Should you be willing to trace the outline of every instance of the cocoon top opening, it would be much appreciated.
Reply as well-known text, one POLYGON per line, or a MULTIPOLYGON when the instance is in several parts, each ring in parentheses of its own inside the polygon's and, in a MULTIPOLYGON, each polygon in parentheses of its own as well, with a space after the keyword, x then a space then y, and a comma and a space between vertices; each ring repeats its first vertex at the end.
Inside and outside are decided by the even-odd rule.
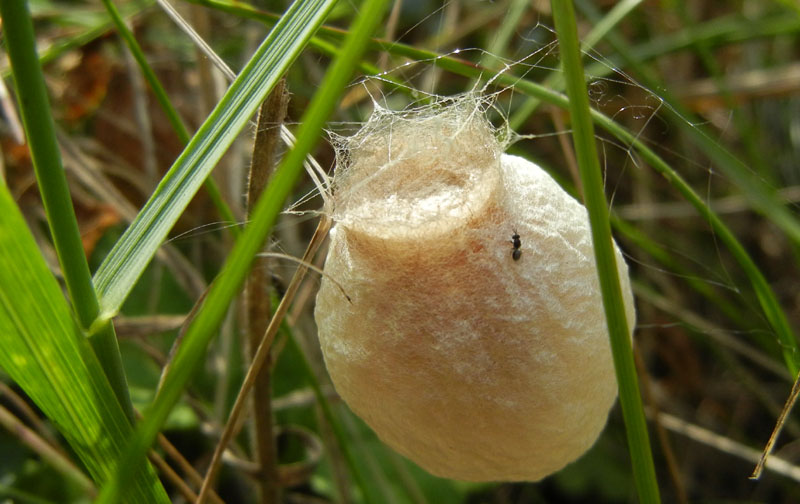
POLYGON ((484 114, 484 103, 472 94, 450 99, 422 109, 396 112, 376 106, 375 112, 361 130, 351 137, 334 137, 337 154, 337 170, 333 183, 333 218, 341 225, 384 238, 401 237, 409 233, 429 235, 443 233, 461 224, 486 201, 488 193, 499 184, 499 160, 504 148, 484 114))

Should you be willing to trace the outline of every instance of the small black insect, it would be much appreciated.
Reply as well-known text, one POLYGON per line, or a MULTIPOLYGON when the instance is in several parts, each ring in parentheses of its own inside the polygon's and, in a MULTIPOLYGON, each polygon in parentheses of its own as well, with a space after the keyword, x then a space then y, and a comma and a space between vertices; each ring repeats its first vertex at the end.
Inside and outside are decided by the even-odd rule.
POLYGON ((518 261, 521 256, 521 251, 520 249, 521 245, 520 236, 515 229, 512 238, 511 242, 513 245, 512 256, 513 260, 518 261))

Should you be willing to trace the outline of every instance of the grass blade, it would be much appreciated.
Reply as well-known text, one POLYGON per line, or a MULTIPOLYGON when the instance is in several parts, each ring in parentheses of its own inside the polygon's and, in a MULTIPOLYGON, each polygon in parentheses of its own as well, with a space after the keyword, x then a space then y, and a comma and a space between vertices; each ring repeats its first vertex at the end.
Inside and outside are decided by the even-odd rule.
MULTIPOLYGON (((0 183, 0 349, 0 365, 37 405, 59 430, 82 461, 95 481, 100 485, 111 476, 118 458, 133 430, 113 391, 91 347, 78 326, 56 280, 51 274, 6 186, 0 183)), ((126 502, 169 502, 167 495, 147 462, 140 459, 128 474, 131 484, 126 502)))
MULTIPOLYGON (((653 89, 661 88, 660 97, 668 106, 662 108, 665 118, 679 126, 692 125, 682 129, 687 135, 713 162, 728 177, 734 182, 757 211, 769 217, 770 221, 782 229, 786 235, 798 245, 800 245, 800 221, 776 195, 775 189, 765 182, 762 177, 729 151, 720 145, 708 128, 702 127, 702 121, 687 111, 683 105, 668 92, 645 66, 634 59, 624 41, 613 33, 608 33, 608 40, 613 44, 620 54, 644 81, 645 85, 653 89)), ((707 48, 706 43, 701 43, 702 47, 707 48)))
POLYGON ((137 217, 117 243, 96 272, 94 282, 100 305, 100 319, 114 316, 168 233, 206 178, 232 142, 254 114, 264 99, 294 60, 335 3, 335 0, 309 0, 295 2, 273 29, 170 169, 137 217))
POLYGON ((252 213, 251 221, 235 245, 219 276, 211 287, 204 302, 186 331, 183 342, 177 351, 161 388, 153 404, 148 409, 113 478, 101 493, 100 503, 116 502, 121 494, 129 468, 143 457, 172 408, 179 398, 197 363, 201 360, 209 342, 223 318, 231 301, 237 294, 252 261, 274 223, 285 201, 302 170, 303 161, 316 143, 327 119, 333 111, 344 88, 366 47, 366 42, 381 19, 388 0, 366 0, 363 5, 349 35, 341 49, 341 55, 334 61, 302 119, 294 149, 289 152, 264 191, 252 213))
MULTIPOLYGON (((758 301, 769 323, 777 337, 786 366, 792 377, 796 377, 800 369, 800 351, 792 328, 771 287, 745 249, 732 233, 684 180, 650 149, 612 120, 593 110, 595 121, 618 138, 634 145, 645 160, 669 180, 709 223, 717 235, 737 260, 753 286, 758 301)), ((800 243, 800 222, 777 196, 775 190, 728 150, 719 145, 698 121, 687 119, 691 116, 664 90, 661 97, 670 105, 663 108, 666 117, 678 126, 690 126, 682 129, 703 152, 733 181, 750 203, 779 227, 796 243, 800 243)), ((620 38, 609 32, 609 39, 626 59, 647 79, 646 83, 653 87, 657 82, 648 78, 649 72, 631 58, 628 49, 620 38)))
MULTIPOLYGON (((34 166, 37 181, 47 215, 48 222, 72 304, 82 328, 86 330, 90 329, 99 312, 99 308, 81 238, 55 134, 55 128, 43 75, 37 54, 32 21, 27 3, 21 0, 0 1, 0 12, 4 21, 4 31, 23 123, 34 166)), ((115 335, 109 322, 91 331, 90 339, 119 401, 129 418, 133 418, 133 411, 115 335)))
POLYGON ((572 1, 552 0, 551 2, 569 100, 573 139, 592 233, 592 238, 614 361, 634 476, 640 501, 648 503, 659 503, 660 498, 636 371, 620 285, 610 228, 608 206, 605 196, 600 164, 596 149, 594 131, 581 59, 581 53, 572 1))

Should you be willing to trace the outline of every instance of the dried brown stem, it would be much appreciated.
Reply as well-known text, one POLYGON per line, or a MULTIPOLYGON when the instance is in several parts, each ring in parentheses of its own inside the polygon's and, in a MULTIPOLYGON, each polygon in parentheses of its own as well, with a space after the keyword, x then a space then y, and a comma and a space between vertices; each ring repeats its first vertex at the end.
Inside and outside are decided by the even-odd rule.
MULTIPOLYGON (((296 271, 286 292, 275 312, 254 356, 253 361, 240 390, 214 453, 196 504, 202 504, 205 500, 218 473, 223 452, 233 436, 240 416, 243 412, 246 399, 266 361, 269 354, 269 350, 282 320, 296 294, 302 280, 308 268, 301 264, 296 271)), ((323 216, 303 256, 303 263, 308 264, 311 260, 322 243, 331 226, 331 221, 327 216, 323 216)))
MULTIPOLYGON (((175 471, 168 464, 165 459, 153 450, 149 451, 148 456, 153 463, 166 478, 175 485, 179 492, 186 498, 188 502, 194 502, 197 496, 175 471)), ((191 482, 198 486, 202 484, 202 477, 188 461, 164 435, 159 433, 157 439, 159 445, 167 456, 174 460, 180 469, 184 472, 191 482)), ((209 496, 210 501, 216 504, 224 504, 224 502, 213 490, 209 496)), ((141 419, 141 414, 137 411, 135 411, 137 419, 141 419)))
POLYGON ((159 454, 151 450, 148 454, 148 458, 158 470, 163 477, 168 481, 173 484, 178 491, 187 502, 193 502, 197 496, 194 492, 183 480, 167 463, 159 454))
POLYGON ((17 439, 41 457, 48 464, 69 477, 90 495, 96 494, 96 488, 91 480, 69 459, 62 453, 51 445, 34 431, 23 424, 17 417, 4 407, 0 406, 0 424, 10 432, 15 435, 17 439))
MULTIPOLYGON (((277 471, 277 457, 274 439, 271 402, 271 359, 268 354, 262 370, 255 378, 252 403, 253 416, 252 433, 254 459, 260 469, 260 477, 257 478, 261 504, 273 504, 279 501, 279 489, 277 471)), ((281 125, 285 118, 288 105, 288 95, 283 78, 260 108, 254 144, 248 184, 247 205, 248 218, 274 169, 281 125)), ((271 309, 269 290, 271 275, 268 258, 260 257, 255 260, 245 288, 246 324, 247 342, 250 355, 254 355, 270 319, 271 309)))
POLYGON ((0 396, 5 396, 11 403, 16 411, 22 416, 22 420, 33 426, 36 431, 53 446, 66 456, 66 452, 60 448, 58 440, 45 425, 34 410, 28 404, 22 397, 4 382, 0 382, 0 396))
POLYGON ((791 412, 800 394, 800 373, 796 378, 793 386, 782 411, 777 421, 773 431, 752 474, 749 479, 759 479, 768 458, 772 452, 778 437, 783 428, 789 413, 791 412))
MULTIPOLYGON (((163 434, 158 434, 158 441, 159 445, 169 457, 175 461, 179 467, 192 483, 198 487, 202 485, 202 477, 197 471, 163 434)), ((215 504, 224 504, 224 502, 216 493, 212 491, 209 496, 209 500, 215 504)), ((196 495, 192 491, 193 498, 188 502, 192 502, 196 499, 196 495)))

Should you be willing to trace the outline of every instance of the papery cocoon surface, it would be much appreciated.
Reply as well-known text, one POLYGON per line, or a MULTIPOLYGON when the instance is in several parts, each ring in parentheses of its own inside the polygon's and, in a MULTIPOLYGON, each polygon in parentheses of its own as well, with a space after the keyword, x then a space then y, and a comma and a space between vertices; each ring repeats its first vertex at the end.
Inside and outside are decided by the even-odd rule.
MULTIPOLYGON (((475 481, 538 480, 572 462, 592 446, 605 424, 617 390, 586 210, 541 169, 523 158, 502 154, 502 148, 475 99, 463 99, 444 107, 400 114, 378 109, 366 126, 353 137, 341 139, 332 212, 335 221, 323 279, 315 311, 321 345, 328 371, 340 396, 386 443, 436 476, 475 481), (520 236, 519 259, 512 257, 514 232, 520 236)), ((635 326, 633 303, 625 262, 617 250, 617 260, 629 324, 635 326)))

